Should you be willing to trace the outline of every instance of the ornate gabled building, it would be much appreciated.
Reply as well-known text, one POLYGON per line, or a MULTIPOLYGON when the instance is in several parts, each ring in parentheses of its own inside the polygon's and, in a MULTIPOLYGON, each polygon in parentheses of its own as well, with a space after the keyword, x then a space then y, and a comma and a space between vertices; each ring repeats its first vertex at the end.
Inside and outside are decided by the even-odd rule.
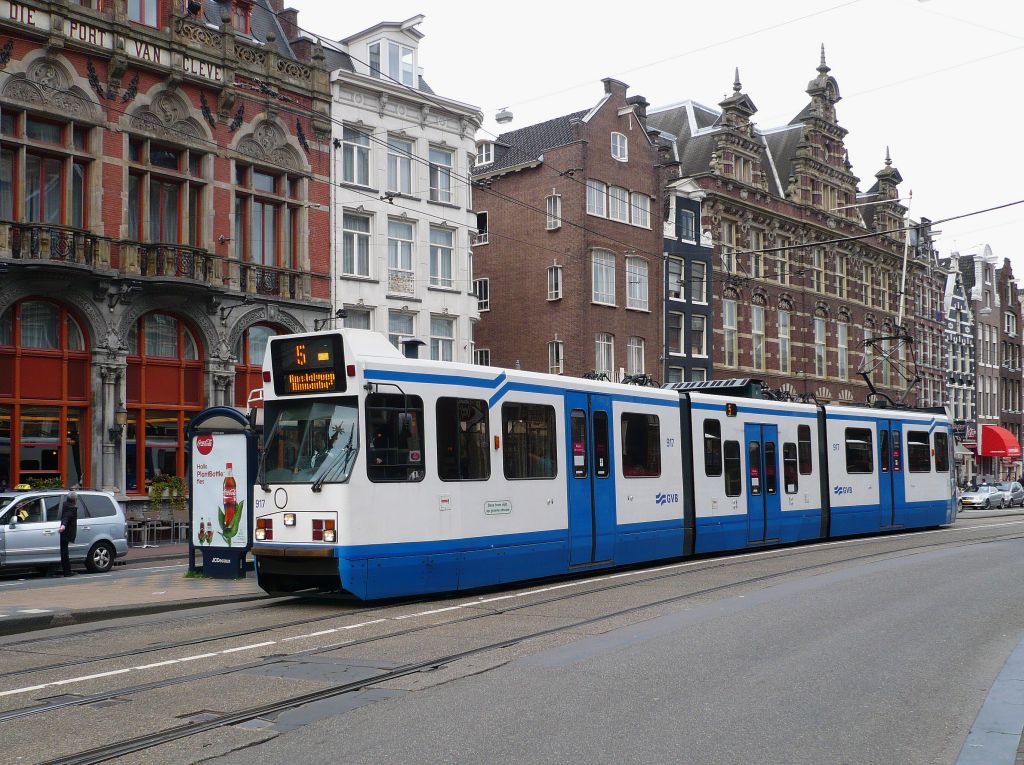
POLYGON ((978 431, 975 416, 976 387, 975 372, 975 335, 974 320, 969 294, 961 276, 959 258, 950 258, 943 261, 947 276, 943 307, 946 324, 945 336, 946 360, 946 398, 944 402, 954 423, 954 430, 959 480, 964 483, 973 480, 974 466, 973 452, 978 446, 978 431))
POLYGON ((250 389, 259 386, 262 355, 269 334, 307 329, 329 310, 329 87, 321 50, 299 38, 294 10, 284 10, 282 0, 170 3, 153 0, 92 0, 56 2, 12 2, 0 22, 0 356, 0 486, 32 481, 101 487, 141 502, 157 476, 184 474, 184 428, 194 413, 211 404, 245 406, 250 389))
POLYGON ((481 361, 512 367, 577 376, 594 373, 616 381, 627 375, 661 375, 663 357, 663 235, 658 146, 647 128, 646 99, 628 95, 625 83, 605 78, 603 97, 591 108, 499 135, 496 141, 479 141, 474 175, 474 208, 487 219, 488 244, 474 248, 476 278, 485 282, 490 303, 482 310, 476 341, 481 361))
POLYGON ((472 255, 473 244, 486 245, 486 235, 478 236, 469 177, 476 154, 474 137, 483 119, 478 108, 435 94, 423 77, 419 51, 421 15, 402 22, 384 22, 343 39, 337 51, 325 51, 332 78, 334 137, 332 204, 333 211, 334 310, 345 310, 344 326, 376 330, 387 335, 397 347, 404 337, 422 341, 430 358, 472 363, 474 359, 474 329, 479 316, 478 303, 487 310, 486 284, 473 284, 472 255))
POLYGON ((907 209, 897 195, 901 177, 888 156, 871 189, 860 194, 844 143, 847 131, 837 123, 835 107, 841 94, 822 53, 816 76, 807 87, 810 102, 787 126, 762 130, 751 121, 757 109, 735 75, 732 94, 714 109, 689 101, 649 112, 649 124, 675 141, 680 177, 692 180, 704 193, 701 226, 714 240, 714 368, 716 377, 756 377, 792 395, 836 402, 863 402, 872 390, 858 372, 864 368, 877 392, 896 400, 906 397, 912 404, 941 401, 941 367, 929 365, 926 384, 909 387, 916 373, 909 344, 896 338, 929 336, 941 349, 942 323, 936 312, 918 313, 905 304, 904 332, 897 332, 902 266, 907 253, 907 287, 925 291, 938 311, 944 282, 935 269, 935 256, 926 227, 920 226, 921 246, 909 246, 905 232, 907 209))

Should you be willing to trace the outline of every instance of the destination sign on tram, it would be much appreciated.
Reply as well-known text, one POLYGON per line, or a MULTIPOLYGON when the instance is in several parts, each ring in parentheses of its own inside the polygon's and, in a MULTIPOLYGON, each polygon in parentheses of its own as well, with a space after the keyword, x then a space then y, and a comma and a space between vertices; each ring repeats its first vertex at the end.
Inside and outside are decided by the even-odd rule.
POLYGON ((275 391, 277 395, 297 395, 342 392, 346 390, 346 379, 341 335, 316 335, 291 337, 279 340, 272 340, 270 344, 275 391))

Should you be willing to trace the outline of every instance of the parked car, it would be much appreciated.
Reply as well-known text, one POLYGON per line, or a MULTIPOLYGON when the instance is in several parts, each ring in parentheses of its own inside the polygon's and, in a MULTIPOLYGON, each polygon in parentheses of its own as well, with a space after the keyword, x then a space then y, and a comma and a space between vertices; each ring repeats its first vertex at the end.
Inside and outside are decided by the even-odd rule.
MULTIPOLYGON (((33 568, 43 571, 60 564, 59 528, 62 508, 68 489, 49 489, 0 493, 0 569, 15 568, 33 568)), ((78 519, 76 540, 68 547, 72 563, 84 563, 89 572, 105 572, 110 570, 116 558, 125 555, 128 550, 124 511, 111 493, 78 489, 78 519)))
POLYGON ((1006 503, 1006 498, 1003 492, 994 485, 985 484, 964 492, 960 496, 960 502, 962 509, 982 508, 986 509, 993 508, 1002 508, 1006 503))
POLYGON ((1005 504, 1010 507, 1019 506, 1024 507, 1024 487, 1019 482, 1014 481, 1010 482, 1002 482, 995 485, 1003 492, 1005 500, 1005 504))

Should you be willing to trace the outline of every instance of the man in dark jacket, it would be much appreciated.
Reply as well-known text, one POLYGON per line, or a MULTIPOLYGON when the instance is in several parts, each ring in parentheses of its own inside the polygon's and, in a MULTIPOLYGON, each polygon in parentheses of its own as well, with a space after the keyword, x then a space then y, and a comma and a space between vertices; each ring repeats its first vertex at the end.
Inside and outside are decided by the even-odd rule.
POLYGON ((71 569, 69 553, 69 544, 75 541, 77 534, 77 495, 76 491, 69 491, 63 504, 59 529, 62 570, 65 577, 74 575, 71 569))

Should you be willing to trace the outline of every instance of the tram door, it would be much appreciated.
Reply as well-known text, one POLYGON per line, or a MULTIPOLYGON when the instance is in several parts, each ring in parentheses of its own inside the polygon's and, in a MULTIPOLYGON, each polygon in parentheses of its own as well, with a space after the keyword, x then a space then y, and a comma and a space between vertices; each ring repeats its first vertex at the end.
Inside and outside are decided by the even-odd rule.
POLYGON ((611 404, 609 396, 570 392, 566 395, 567 447, 567 460, 570 550, 570 566, 585 565, 596 562, 609 561, 613 558, 615 537, 615 517, 613 464, 613 444, 611 436, 611 404))
POLYGON ((895 498, 903 494, 903 453, 901 431, 898 424, 887 420, 879 420, 878 425, 878 451, 879 505, 880 509, 879 528, 891 527, 896 524, 895 510, 896 506, 895 498))
POLYGON ((747 447, 747 489, 748 543, 763 543, 778 540, 781 517, 781 506, 778 491, 778 426, 747 423, 745 427, 745 439, 747 447))

